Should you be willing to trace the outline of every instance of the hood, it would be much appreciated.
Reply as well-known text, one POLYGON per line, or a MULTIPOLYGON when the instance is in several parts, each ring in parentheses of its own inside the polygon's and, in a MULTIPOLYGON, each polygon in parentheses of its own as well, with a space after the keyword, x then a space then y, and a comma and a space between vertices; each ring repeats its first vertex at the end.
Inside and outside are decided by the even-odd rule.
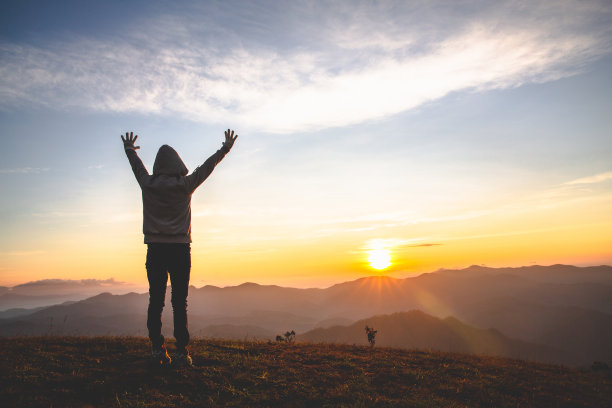
POLYGON ((188 170, 178 154, 173 148, 167 145, 164 145, 159 148, 153 167, 153 175, 157 175, 184 176, 188 174, 188 170))

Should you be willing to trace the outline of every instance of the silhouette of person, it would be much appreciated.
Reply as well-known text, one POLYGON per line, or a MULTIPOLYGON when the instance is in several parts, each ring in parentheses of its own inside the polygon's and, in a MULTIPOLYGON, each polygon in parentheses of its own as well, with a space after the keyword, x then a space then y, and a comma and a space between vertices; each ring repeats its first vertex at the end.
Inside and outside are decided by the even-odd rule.
POLYGON ((142 191, 143 209, 143 225, 144 241, 147 245, 146 268, 149 285, 149 299, 147 325, 152 349, 151 360, 157 364, 171 364, 175 366, 191 365, 192 361, 187 348, 189 341, 187 317, 187 299, 191 265, 190 245, 191 241, 191 211, 190 204, 192 195, 230 150, 238 136, 233 130, 227 129, 222 147, 218 150, 190 174, 177 152, 170 146, 164 145, 159 148, 153 167, 153 175, 149 174, 136 152, 140 147, 134 145, 138 137, 131 132, 121 135, 127 157, 137 181, 142 191), (176 340, 176 352, 171 360, 164 345, 165 340, 161 332, 161 316, 164 305, 168 274, 171 282, 171 301, 173 309, 174 327, 174 336, 176 340))

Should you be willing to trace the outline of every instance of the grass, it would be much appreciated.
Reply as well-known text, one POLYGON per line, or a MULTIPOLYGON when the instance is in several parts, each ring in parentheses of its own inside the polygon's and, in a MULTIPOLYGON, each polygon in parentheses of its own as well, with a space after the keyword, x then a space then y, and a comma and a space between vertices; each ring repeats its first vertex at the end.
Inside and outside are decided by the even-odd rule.
POLYGON ((214 407, 220 406, 313 407, 552 407, 612 407, 612 377, 609 370, 591 371, 510 359, 449 353, 342 345, 312 344, 286 344, 216 340, 194 340, 190 347, 195 367, 176 370, 165 368, 150 368, 148 361, 149 344, 147 339, 132 337, 21 337, 17 338, 0 338, 0 400, 5 407, 214 407))

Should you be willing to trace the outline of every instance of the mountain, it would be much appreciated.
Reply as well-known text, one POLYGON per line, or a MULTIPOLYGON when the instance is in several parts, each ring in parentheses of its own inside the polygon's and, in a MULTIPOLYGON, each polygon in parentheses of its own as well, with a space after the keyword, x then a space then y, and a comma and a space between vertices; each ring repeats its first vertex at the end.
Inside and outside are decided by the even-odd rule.
POLYGON ((25 316, 36 312, 45 308, 45 306, 40 307, 28 309, 24 308, 14 308, 5 310, 0 312, 0 319, 7 319, 21 316, 25 316))
POLYGON ((611 267, 606 265, 584 267, 580 267, 569 265, 555 264, 557 265, 545 266, 537 265, 509 268, 511 267, 498 268, 493 268, 476 265, 460 270, 444 269, 440 269, 434 273, 451 275, 460 274, 464 276, 480 277, 486 275, 511 275, 529 279, 535 281, 553 283, 600 283, 612 285, 612 280, 611 267))
POLYGON ((117 281, 112 278, 104 280, 90 279, 75 280, 55 279, 48 279, 29 282, 11 287, 0 287, 0 311, 12 308, 34 308, 56 304, 68 301, 75 301, 84 299, 105 292, 112 292, 116 294, 121 294, 144 289, 135 285, 117 281))
POLYGON ((350 325, 354 322, 350 319, 337 317, 338 318, 331 318, 325 319, 316 323, 315 328, 326 328, 334 326, 350 325))
MULTIPOLYGON (((0 320, 0 333, 5 336, 34 335, 138 335, 142 336, 147 334, 145 323, 148 298, 147 294, 130 293, 123 295, 113 295, 109 293, 103 293, 81 301, 41 308, 26 314, 22 311, 15 316, 0 320)), ((189 314, 190 331, 194 336, 214 338, 218 337, 238 339, 252 338, 265 339, 273 339, 277 334, 285 331, 289 328, 305 331, 315 326, 317 321, 308 317, 280 311, 261 311, 255 310, 241 316, 209 314, 200 314, 197 309, 190 309, 189 314)), ((162 321, 165 335, 172 337, 172 311, 169 291, 168 290, 162 321)))
POLYGON ((545 344, 564 350, 571 350, 577 357, 579 361, 595 361, 612 362, 612 315, 599 312, 593 312, 576 308, 568 308, 565 312, 564 319, 558 321, 553 324, 545 325, 547 328, 546 332, 538 338, 539 342, 545 344))
MULTIPOLYGON (((340 325, 347 326, 354 322, 374 316, 419 310, 438 319, 453 317, 476 329, 495 329, 500 335, 527 343, 539 344, 564 351, 580 360, 580 364, 589 364, 596 360, 612 364, 612 295, 612 266, 605 266, 584 268, 562 265, 514 268, 491 268, 476 266, 460 270, 442 270, 405 279, 377 276, 341 283, 325 289, 300 289, 250 283, 222 288, 208 285, 200 288, 190 287, 188 305, 190 330, 196 336, 204 337, 229 336, 236 339, 252 338, 269 339, 290 329, 302 334, 314 329, 340 325), (560 281, 554 281, 557 272, 560 281)), ((91 335, 146 335, 146 315, 148 294, 129 293, 121 295, 103 293, 74 303, 0 314, 0 335, 68 334, 91 335)), ((171 336, 172 323, 170 293, 168 289, 163 319, 164 334, 171 336)), ((16 294, 11 291, 0 297, 16 294)))
POLYGON ((5 311, 11 309, 31 309, 58 304, 69 301, 81 300, 99 293, 99 291, 94 293, 76 293, 64 295, 47 295, 35 296, 13 293, 9 291, 0 296, 0 310, 5 311))
POLYGON ((415 348, 430 350, 492 355, 551 362, 576 363, 577 359, 573 356, 546 346, 532 344, 508 338, 494 329, 483 330, 472 327, 454 318, 439 319, 419 311, 411 311, 375 316, 358 321, 348 326, 336 326, 324 329, 318 328, 297 336, 297 340, 302 341, 366 345, 368 342, 365 330, 366 325, 377 330, 376 339, 376 346, 414 349, 415 348))
POLYGON ((113 295, 109 293, 103 293, 84 300, 46 307, 25 315, 0 320, 0 334, 13 336, 20 335, 60 334, 83 335, 146 335, 146 328, 142 327, 142 319, 146 316, 147 300, 147 295, 132 293, 124 295, 113 295))
POLYGON ((300 315, 315 316, 319 314, 319 300, 325 293, 325 289, 301 289, 282 287, 274 285, 259 285, 255 283, 245 283, 241 285, 222 288, 208 285, 198 289, 190 286, 189 297, 189 304, 190 310, 202 313, 220 314, 224 316, 242 316, 255 311, 281 311, 300 315))

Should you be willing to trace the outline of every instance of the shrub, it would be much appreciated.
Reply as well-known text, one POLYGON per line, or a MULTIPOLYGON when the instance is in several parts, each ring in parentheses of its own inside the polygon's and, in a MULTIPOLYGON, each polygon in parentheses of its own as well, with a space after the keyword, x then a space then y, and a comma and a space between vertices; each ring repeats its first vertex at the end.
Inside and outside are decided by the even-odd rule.
POLYGON ((294 330, 289 331, 291 332, 287 331, 284 335, 284 337, 280 335, 277 335, 276 337, 276 341, 279 342, 293 343, 295 340, 295 336, 296 334, 294 330))
POLYGON ((375 339, 377 332, 378 331, 373 329, 375 328, 372 328, 366 325, 365 328, 365 329, 367 336, 368 342, 369 342, 371 347, 373 347, 375 344, 375 339))

